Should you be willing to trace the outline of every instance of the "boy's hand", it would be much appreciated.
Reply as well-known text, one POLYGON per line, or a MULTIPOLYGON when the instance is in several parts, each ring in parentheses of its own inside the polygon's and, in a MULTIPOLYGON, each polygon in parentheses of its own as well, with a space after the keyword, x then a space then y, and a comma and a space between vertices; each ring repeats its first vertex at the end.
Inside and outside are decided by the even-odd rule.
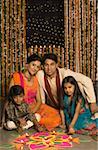
POLYGON ((26 126, 27 124, 25 119, 23 118, 19 118, 20 126, 23 127, 21 126, 26 126))
POLYGON ((22 133, 23 131, 22 127, 18 127, 17 130, 18 133, 22 133))

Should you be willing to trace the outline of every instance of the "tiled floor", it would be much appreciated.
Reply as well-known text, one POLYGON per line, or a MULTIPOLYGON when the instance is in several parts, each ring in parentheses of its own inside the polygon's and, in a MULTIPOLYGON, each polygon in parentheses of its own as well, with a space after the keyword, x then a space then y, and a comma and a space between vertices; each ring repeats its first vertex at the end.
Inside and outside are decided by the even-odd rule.
MULTIPOLYGON (((98 141, 94 140, 92 137, 84 135, 73 135, 77 137, 78 136, 80 140, 80 144, 73 144, 73 147, 71 148, 67 148, 65 149, 72 150, 98 150, 98 141)), ((0 150, 16 150, 14 149, 16 148, 9 144, 15 139, 15 138, 19 136, 19 135, 16 131, 12 131, 0 130, 0 150)), ((33 129, 29 129, 28 131, 24 131, 30 133, 28 134, 35 132, 33 129)), ((54 150, 54 148, 50 149, 53 150, 54 150)), ((24 150, 26 150, 25 148, 24 150)), ((98 137, 97 138, 98 140, 98 137)))

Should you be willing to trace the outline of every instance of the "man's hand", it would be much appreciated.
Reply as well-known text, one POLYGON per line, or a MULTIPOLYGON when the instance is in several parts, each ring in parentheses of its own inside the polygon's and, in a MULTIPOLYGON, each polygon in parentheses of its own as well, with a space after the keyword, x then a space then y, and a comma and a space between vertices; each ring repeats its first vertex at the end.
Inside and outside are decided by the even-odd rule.
POLYGON ((96 103, 92 103, 91 102, 90 107, 92 114, 98 111, 98 105, 97 107, 96 103))

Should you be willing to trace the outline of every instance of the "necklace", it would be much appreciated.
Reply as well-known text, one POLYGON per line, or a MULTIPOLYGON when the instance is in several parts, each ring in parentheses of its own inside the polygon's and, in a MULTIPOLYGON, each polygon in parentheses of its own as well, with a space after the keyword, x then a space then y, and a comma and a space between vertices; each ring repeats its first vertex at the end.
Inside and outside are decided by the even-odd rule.
POLYGON ((24 73, 24 75, 28 82, 29 81, 31 80, 31 77, 27 77, 24 73))

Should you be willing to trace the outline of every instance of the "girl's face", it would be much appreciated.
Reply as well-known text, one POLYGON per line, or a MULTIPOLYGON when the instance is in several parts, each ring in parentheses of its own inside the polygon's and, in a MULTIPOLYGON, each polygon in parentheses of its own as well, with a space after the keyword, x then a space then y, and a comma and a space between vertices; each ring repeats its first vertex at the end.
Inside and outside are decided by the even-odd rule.
POLYGON ((36 60, 37 61, 33 61, 28 64, 27 63, 27 68, 29 72, 32 76, 34 75, 40 70, 41 66, 41 62, 36 60))
POLYGON ((23 102, 24 98, 24 94, 21 94, 14 97, 14 99, 15 103, 20 104, 23 102))
POLYGON ((72 84, 68 82, 69 83, 65 83, 64 86, 64 92, 69 96, 73 96, 75 88, 76 87, 72 84))

